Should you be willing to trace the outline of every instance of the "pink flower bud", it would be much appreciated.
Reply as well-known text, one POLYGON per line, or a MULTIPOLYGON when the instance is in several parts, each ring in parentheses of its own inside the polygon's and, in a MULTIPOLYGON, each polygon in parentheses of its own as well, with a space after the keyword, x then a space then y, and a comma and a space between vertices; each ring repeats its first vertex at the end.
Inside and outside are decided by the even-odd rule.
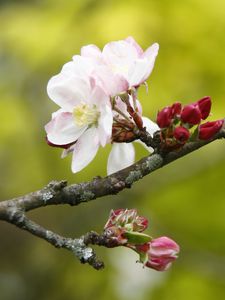
POLYGON ((141 232, 147 228, 148 224, 148 220, 146 218, 137 215, 137 211, 134 209, 118 209, 110 211, 110 215, 108 220, 104 227, 104 231, 113 242, 113 246, 125 245, 129 242, 133 241, 137 241, 141 240, 141 241, 145 242, 147 237, 149 238, 146 234, 141 236, 141 232), (138 233, 136 237, 135 233, 138 233))
POLYGON ((172 114, 172 108, 170 107, 166 107, 164 108, 160 111, 158 112, 157 117, 157 121, 156 121, 159 127, 161 128, 165 128, 169 126, 170 126, 172 119, 173 115, 172 114))
POLYGON ((204 120, 208 117, 211 109, 211 98, 208 96, 205 97, 197 101, 196 104, 198 107, 201 113, 201 118, 204 120))
POLYGON ((177 254, 179 253, 180 249, 177 243, 171 239, 167 237, 161 237, 154 239, 147 244, 149 244, 148 255, 148 260, 145 264, 147 267, 152 268, 159 271, 164 271, 168 269, 170 267, 172 262, 177 259, 177 254))
POLYGON ((218 121, 208 122, 207 122, 199 126, 199 139, 203 140, 207 140, 212 138, 215 134, 219 132, 222 127, 224 123, 224 120, 216 120, 218 121))
POLYGON ((176 140, 182 144, 183 144, 189 139, 190 135, 190 133, 188 129, 184 127, 180 126, 179 126, 177 127, 176 127, 173 133, 174 136, 176 140))
POLYGON ((200 123, 202 117, 201 112, 199 108, 199 107, 194 104, 191 104, 184 107, 181 113, 181 119, 183 123, 187 123, 191 125, 195 125, 200 123))
POLYGON ((125 209, 119 209, 115 210, 111 210, 109 218, 104 228, 105 229, 116 226, 116 227, 125 228, 125 230, 130 231, 142 232, 143 231, 148 227, 148 221, 145 217, 139 216, 138 217, 136 209, 129 209, 131 210, 125 209))

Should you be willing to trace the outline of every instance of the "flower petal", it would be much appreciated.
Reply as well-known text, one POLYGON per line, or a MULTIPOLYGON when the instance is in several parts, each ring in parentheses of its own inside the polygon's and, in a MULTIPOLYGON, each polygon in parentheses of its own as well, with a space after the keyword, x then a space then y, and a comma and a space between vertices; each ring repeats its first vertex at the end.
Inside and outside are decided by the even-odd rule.
POLYGON ((158 43, 155 43, 148 48, 146 50, 143 54, 143 57, 148 58, 146 59, 150 59, 153 58, 155 61, 156 56, 158 55, 159 45, 158 43))
POLYGON ((81 101, 86 102, 86 100, 90 91, 90 84, 89 80, 85 80, 74 76, 68 76, 68 74, 65 74, 61 73, 57 75, 52 77, 49 81, 47 87, 47 91, 50 98, 63 109, 71 112, 75 105, 79 104, 81 101))
POLYGON ((111 142, 110 141, 112 136, 112 130, 113 118, 112 111, 110 107, 106 105, 106 106, 101 108, 100 112, 100 116, 98 122, 98 131, 100 143, 103 148, 107 143, 111 142))
POLYGON ((71 143, 76 141, 82 134, 85 130, 86 130, 87 126, 83 126, 81 127, 76 125, 74 121, 74 118, 72 114, 68 112, 62 112, 60 113, 55 113, 53 118, 45 127, 45 129, 47 133, 47 137, 50 142, 56 145, 63 145, 71 143))
POLYGON ((99 147, 99 144, 96 127, 92 127, 86 131, 78 140, 74 146, 73 156, 72 161, 72 172, 76 173, 77 172, 78 172, 88 165, 94 158, 97 152, 99 147))
POLYGON ((127 81, 122 75, 113 73, 113 71, 107 66, 100 66, 96 68, 96 69, 92 74, 92 75, 96 82, 96 84, 100 85, 105 91, 108 95, 113 96, 114 96, 122 92, 127 91, 129 85, 127 81))
POLYGON ((132 45, 136 50, 138 54, 138 55, 142 55, 143 54, 143 50, 142 49, 132 36, 130 36, 126 38, 125 41, 132 45))
POLYGON ((83 46, 81 49, 81 56, 86 58, 87 57, 93 58, 98 60, 100 62, 102 59, 102 55, 101 51, 96 45, 90 44, 91 45, 83 46))
MULTIPOLYGON (((153 135, 156 131, 160 130, 160 129, 156 123, 152 121, 148 118, 146 117, 142 117, 143 124, 144 128, 145 126, 147 131, 152 137, 153 135)), ((146 144, 139 140, 135 141, 137 142, 143 146, 148 152, 152 153, 155 150, 151 147, 148 147, 146 144)))
POLYGON ((107 173, 109 175, 129 166, 133 164, 135 159, 135 152, 134 147, 132 143, 114 143, 111 151, 108 158, 107 173))
POLYGON ((156 123, 152 121, 148 118, 143 116, 142 118, 143 122, 143 126, 147 128, 146 129, 151 136, 153 136, 156 131, 160 130, 159 126, 156 123))

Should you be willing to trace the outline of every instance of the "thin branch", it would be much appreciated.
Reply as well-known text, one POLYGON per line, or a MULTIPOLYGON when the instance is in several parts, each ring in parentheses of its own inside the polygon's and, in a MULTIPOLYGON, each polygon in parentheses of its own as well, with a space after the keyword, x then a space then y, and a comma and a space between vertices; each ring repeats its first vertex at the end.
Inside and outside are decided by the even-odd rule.
POLYGON ((197 141, 188 143, 180 150, 167 153, 155 153, 139 160, 138 162, 126 168, 104 178, 96 177, 91 181, 74 184, 67 186, 67 181, 52 181, 47 186, 42 189, 20 197, 0 202, 0 220, 10 221, 12 214, 19 209, 25 212, 44 206, 61 204, 78 205, 83 202, 87 202, 104 196, 116 194, 126 188, 130 188, 132 184, 145 176, 162 167, 196 150, 218 139, 225 138, 225 129, 222 129, 213 139, 205 141, 197 141))
MULTIPOLYGON (((84 182, 67 186, 67 181, 52 181, 47 186, 40 190, 17 198, 0 202, 0 220, 6 221, 43 239, 58 248, 64 248, 73 252, 76 257, 83 263, 88 263, 96 269, 100 269, 104 267, 104 263, 98 260, 92 248, 87 247, 88 244, 95 244, 108 247, 113 247, 108 243, 107 236, 98 234, 91 232, 79 238, 75 239, 63 237, 53 232, 46 229, 32 221, 25 215, 26 212, 43 206, 61 204, 78 205, 83 202, 87 202, 104 196, 116 194, 126 188, 130 188, 133 183, 156 170, 202 147, 218 139, 225 138, 225 127, 212 139, 205 141, 200 141, 190 142, 184 145, 180 150, 167 153, 156 150, 153 154, 146 157, 131 166, 104 178, 98 177, 89 182, 84 182)), ((145 141, 148 143, 148 136, 145 141)))

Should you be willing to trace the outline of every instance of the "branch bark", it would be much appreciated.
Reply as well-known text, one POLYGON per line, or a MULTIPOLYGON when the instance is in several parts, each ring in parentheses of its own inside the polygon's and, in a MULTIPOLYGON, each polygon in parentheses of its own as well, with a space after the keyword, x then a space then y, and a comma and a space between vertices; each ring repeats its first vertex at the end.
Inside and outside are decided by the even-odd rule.
POLYGON ((45 240, 58 248, 64 248, 73 252, 79 259, 83 263, 88 263, 96 269, 100 269, 105 265, 97 259, 93 250, 86 245, 89 244, 95 244, 107 246, 103 238, 97 239, 98 235, 92 233, 77 239, 66 238, 44 228, 27 218, 25 213, 31 210, 48 205, 67 204, 74 206, 86 202, 108 195, 116 194, 126 188, 129 188, 137 181, 156 170, 194 151, 216 140, 225 138, 225 128, 223 128, 212 140, 202 141, 196 141, 185 144, 180 150, 164 153, 156 150, 153 154, 146 157, 131 166, 104 178, 96 177, 91 181, 74 184, 67 186, 67 181, 52 181, 47 186, 42 189, 20 197, 0 202, 0 219, 15 225, 20 228, 25 230, 45 240))

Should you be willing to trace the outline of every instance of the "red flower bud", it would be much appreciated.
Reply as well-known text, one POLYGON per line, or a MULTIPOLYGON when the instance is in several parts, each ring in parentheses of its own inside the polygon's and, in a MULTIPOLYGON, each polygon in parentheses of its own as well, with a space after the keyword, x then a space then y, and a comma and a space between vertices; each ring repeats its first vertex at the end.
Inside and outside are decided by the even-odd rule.
POLYGON ((184 107, 181 113, 181 118, 182 122, 187 123, 191 125, 195 125, 200 123, 202 117, 201 112, 199 108, 199 107, 194 104, 191 104, 184 107))
POLYGON ((204 120, 208 117, 211 109, 211 98, 208 96, 205 97, 197 101, 196 104, 198 107, 200 111, 202 116, 201 118, 204 120))
POLYGON ((176 102, 171 106, 172 112, 172 117, 176 117, 175 116, 180 114, 181 112, 182 106, 180 102, 176 102))
POLYGON ((160 111, 158 112, 157 117, 157 123, 160 128, 165 128, 169 126, 170 126, 172 119, 173 115, 172 117, 172 108, 170 107, 166 107, 164 108, 160 111))
POLYGON ((222 127, 224 123, 224 120, 216 120, 218 121, 208 122, 207 122, 199 126, 199 139, 203 140, 207 140, 212 138, 215 134, 219 132, 222 127))
POLYGON ((174 136, 176 140, 183 144, 189 139, 190 135, 190 133, 188 129, 184 127, 180 126, 178 127, 176 127, 173 133, 174 136))

